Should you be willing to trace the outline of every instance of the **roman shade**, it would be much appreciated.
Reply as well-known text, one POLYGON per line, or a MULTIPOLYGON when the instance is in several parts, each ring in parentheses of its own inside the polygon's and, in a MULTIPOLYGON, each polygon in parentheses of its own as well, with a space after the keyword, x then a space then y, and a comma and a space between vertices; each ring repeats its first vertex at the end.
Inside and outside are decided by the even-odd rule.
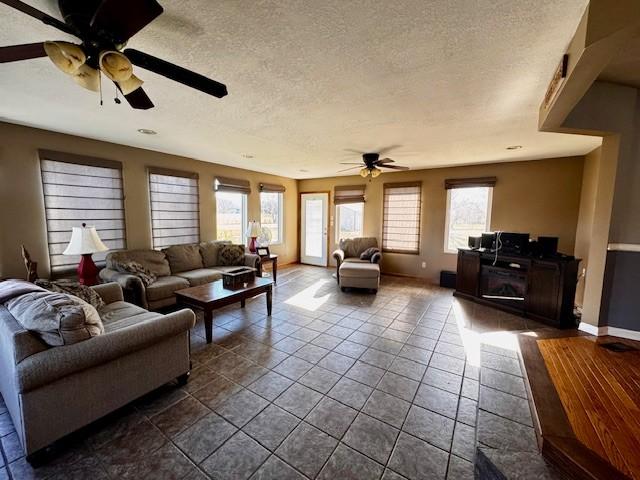
POLYGON ((384 184, 384 201, 382 251, 394 253, 418 254, 420 242, 421 200, 421 182, 408 182, 406 183, 396 183, 384 184))
POLYGON ((365 185, 353 185, 351 186, 336 186, 334 189, 334 205, 353 203, 363 203, 365 200, 365 185))
POLYGON ((248 180, 239 179, 235 179, 227 177, 218 176, 215 180, 214 189, 215 191, 226 192, 232 192, 248 194, 251 192, 250 183, 248 180))
MULTIPOLYGON (((44 200, 50 267, 52 273, 72 270, 79 264, 80 255, 62 255, 70 240, 73 227, 80 227, 83 223, 95 227, 101 239, 109 249, 126 249, 126 235, 121 162, 111 160, 44 150, 39 151, 44 200)), ((94 254, 94 260, 98 262, 104 261, 107 252, 94 254)))
POLYGON ((445 189, 462 188, 487 187, 494 187, 496 183, 497 179, 496 177, 479 177, 475 178, 453 179, 445 179, 445 189))
POLYGON ((199 203, 198 174, 154 167, 149 167, 149 184, 152 230, 153 248, 157 249, 173 245, 199 243, 200 239, 199 220, 199 203))
POLYGON ((273 184, 264 183, 260 183, 259 188, 260 188, 260 192, 271 193, 282 193, 286 191, 285 187, 283 185, 273 184))

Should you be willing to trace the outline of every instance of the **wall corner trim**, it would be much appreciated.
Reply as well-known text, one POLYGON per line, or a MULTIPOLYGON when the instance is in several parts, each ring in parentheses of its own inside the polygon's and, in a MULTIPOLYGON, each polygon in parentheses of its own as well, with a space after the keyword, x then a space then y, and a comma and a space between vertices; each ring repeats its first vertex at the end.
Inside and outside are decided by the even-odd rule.
POLYGON ((578 328, 582 331, 590 334, 596 336, 611 336, 623 338, 638 341, 640 341, 640 331, 629 330, 616 327, 605 326, 603 327, 597 327, 587 323, 581 322, 578 328))

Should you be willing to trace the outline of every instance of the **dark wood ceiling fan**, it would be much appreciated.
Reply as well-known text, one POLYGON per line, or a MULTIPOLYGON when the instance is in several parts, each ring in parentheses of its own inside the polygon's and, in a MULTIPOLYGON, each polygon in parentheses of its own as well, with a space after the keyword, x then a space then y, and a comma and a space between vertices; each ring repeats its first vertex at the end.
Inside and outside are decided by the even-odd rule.
POLYGON ((135 49, 125 48, 128 40, 163 13, 163 7, 155 0, 58 0, 58 5, 64 22, 19 0, 0 0, 4 4, 43 22, 48 25, 80 39, 80 45, 64 42, 42 42, 19 45, 0 47, 0 64, 49 56, 56 66, 69 75, 81 86, 97 91, 102 73, 115 83, 118 90, 123 93, 130 106, 136 109, 150 109, 154 105, 141 87, 143 82, 134 75, 132 64, 221 99, 228 94, 226 85, 189 70, 135 49))
POLYGON ((336 173, 340 173, 358 168, 360 169, 360 175, 366 178, 368 176, 375 178, 382 173, 381 168, 404 171, 409 169, 409 167, 396 165, 389 165, 395 161, 390 158, 386 158, 380 159, 380 153, 362 153, 362 162, 341 162, 341 165, 356 165, 339 171, 336 173))

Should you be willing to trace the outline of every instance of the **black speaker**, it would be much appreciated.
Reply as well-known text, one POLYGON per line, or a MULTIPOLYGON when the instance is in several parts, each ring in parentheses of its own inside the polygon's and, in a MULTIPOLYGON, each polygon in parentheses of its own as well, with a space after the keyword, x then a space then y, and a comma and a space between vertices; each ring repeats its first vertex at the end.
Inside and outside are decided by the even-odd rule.
POLYGON ((542 237, 538 237, 537 244, 538 242, 538 248, 541 255, 546 257, 555 256, 558 251, 558 245, 559 237, 542 237))
POLYGON ((481 248, 481 241, 482 237, 478 236, 469 236, 468 239, 468 247, 472 249, 477 249, 481 248))
POLYGON ((486 249, 490 249, 488 250, 495 248, 494 246, 496 237, 496 233, 483 233, 481 237, 481 248, 486 249))

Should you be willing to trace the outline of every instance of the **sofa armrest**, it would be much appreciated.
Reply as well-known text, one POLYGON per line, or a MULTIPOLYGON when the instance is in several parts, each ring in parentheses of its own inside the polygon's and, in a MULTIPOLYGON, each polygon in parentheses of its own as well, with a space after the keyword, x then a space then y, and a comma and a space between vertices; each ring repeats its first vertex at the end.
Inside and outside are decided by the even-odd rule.
POLYGON ((72 374, 98 366, 144 349, 172 337, 188 331, 195 325, 195 315, 190 309, 184 309, 170 314, 152 318, 69 346, 57 347, 29 356, 17 365, 17 380, 19 391, 24 393, 55 381, 72 374))
POLYGON ((146 295, 146 289, 141 279, 134 275, 120 272, 107 268, 100 270, 99 277, 106 282, 114 282, 120 285, 123 291, 126 292, 127 300, 144 308, 148 308, 148 305, 146 295))
POLYGON ((251 267, 256 269, 259 273, 260 272, 260 268, 261 260, 259 255, 250 253, 246 253, 245 256, 245 266, 251 267))
POLYGON ((338 267, 344 260, 345 256, 344 250, 340 249, 336 249, 333 253, 333 256, 337 263, 338 263, 338 267))
POLYGON ((377 252, 373 254, 371 258, 371 263, 379 264, 381 260, 382 257, 381 252, 377 252))
POLYGON ((124 299, 122 288, 118 283, 114 282, 104 284, 96 285, 91 287, 102 299, 106 304, 110 304, 119 301, 123 301, 124 299))

